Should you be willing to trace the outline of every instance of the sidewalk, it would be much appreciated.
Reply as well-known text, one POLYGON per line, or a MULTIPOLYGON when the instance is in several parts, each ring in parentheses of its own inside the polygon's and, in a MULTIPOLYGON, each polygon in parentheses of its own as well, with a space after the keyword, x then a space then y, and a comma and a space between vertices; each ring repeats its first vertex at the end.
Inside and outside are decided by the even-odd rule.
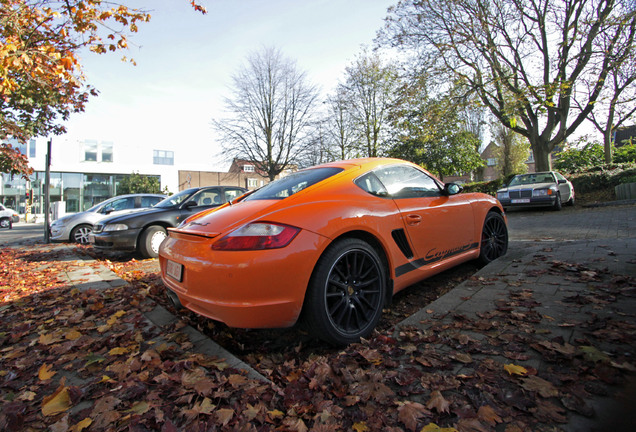
MULTIPOLYGON (((459 362, 451 375, 469 377, 482 372, 484 362, 494 362, 500 367, 511 364, 525 368, 529 373, 509 376, 528 393, 540 393, 537 399, 545 404, 533 407, 531 401, 515 399, 521 395, 511 393, 510 400, 520 410, 545 410, 544 416, 565 431, 636 431, 636 420, 631 412, 636 404, 634 388, 623 403, 623 392, 629 384, 618 373, 625 372, 634 379, 636 358, 636 238, 561 242, 512 242, 507 255, 485 267, 473 277, 401 323, 396 331, 396 335, 415 328, 426 334, 435 333, 435 351, 448 353, 451 357, 459 351, 471 355, 468 363, 459 362), (553 399, 560 399, 567 411, 555 404, 553 399), (538 377, 532 385, 526 377, 538 377), (451 339, 455 344, 444 343, 451 339)), ((491 403, 501 402, 499 395, 493 395, 491 403)))

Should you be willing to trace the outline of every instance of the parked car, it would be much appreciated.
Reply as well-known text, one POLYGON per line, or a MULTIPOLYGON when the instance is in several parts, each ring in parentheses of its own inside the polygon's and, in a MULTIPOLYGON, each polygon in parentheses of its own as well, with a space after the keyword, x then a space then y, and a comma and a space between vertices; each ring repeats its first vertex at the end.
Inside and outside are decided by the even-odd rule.
POLYGON ((99 220, 105 217, 132 211, 136 209, 143 209, 151 207, 164 199, 167 196, 159 194, 130 194, 113 197, 97 204, 85 211, 65 216, 53 221, 50 229, 52 241, 69 241, 84 244, 88 243, 90 235, 93 229, 93 225, 99 220))
POLYGON ((444 184, 418 166, 398 159, 371 158, 330 163, 302 170, 275 181, 231 203, 190 217, 175 229, 169 229, 169 236, 160 246, 161 275, 172 303, 233 327, 258 328, 288 327, 294 325, 302 314, 309 330, 316 336, 336 345, 351 343, 369 335, 377 324, 383 309, 395 293, 421 280, 468 260, 479 259, 487 263, 506 253, 508 242, 507 224, 501 204, 493 197, 479 193, 461 194, 461 187, 452 183, 444 184))
POLYGON ((574 205, 575 201, 575 192, 571 182, 558 172, 550 171, 517 175, 513 177, 507 186, 497 191, 497 198, 505 208, 532 207, 551 207, 557 210, 561 210, 563 203, 570 205, 574 205))
POLYGON ((153 258, 158 256, 159 245, 167 236, 166 229, 177 225, 188 217, 201 211, 218 206, 245 193, 246 189, 240 187, 215 186, 188 189, 166 198, 151 208, 143 211, 103 219, 95 225, 91 238, 93 245, 98 248, 114 250, 137 251, 144 257, 153 258))
POLYGON ((4 205, 0 204, 0 228, 5 228, 9 227, 12 223, 16 223, 19 221, 19 217, 18 213, 11 209, 4 206, 4 205))

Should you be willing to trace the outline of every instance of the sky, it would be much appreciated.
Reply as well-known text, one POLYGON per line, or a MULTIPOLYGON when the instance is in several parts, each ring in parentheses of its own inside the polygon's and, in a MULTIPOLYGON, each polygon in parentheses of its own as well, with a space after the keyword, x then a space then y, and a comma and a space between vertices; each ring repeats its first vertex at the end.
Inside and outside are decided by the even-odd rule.
POLYGON ((227 168, 230 162, 219 156, 220 149, 211 126, 212 119, 223 116, 224 98, 231 96, 231 77, 241 68, 249 55, 266 47, 278 47, 284 56, 295 61, 299 70, 306 72, 308 80, 321 88, 323 97, 329 94, 344 77, 345 69, 361 51, 363 46, 371 46, 376 33, 382 26, 388 9, 397 0, 199 0, 209 10, 205 16, 195 12, 186 0, 132 0, 124 3, 150 10, 152 17, 149 23, 139 24, 139 32, 129 40, 131 48, 124 55, 135 59, 137 67, 120 61, 122 54, 83 54, 81 60, 88 83, 101 93, 88 101, 86 112, 75 114, 65 124, 68 132, 61 139, 77 141, 88 139, 114 142, 119 149, 129 146, 175 151, 175 164, 179 164, 178 154, 185 148, 200 161, 200 169, 211 170, 227 168))

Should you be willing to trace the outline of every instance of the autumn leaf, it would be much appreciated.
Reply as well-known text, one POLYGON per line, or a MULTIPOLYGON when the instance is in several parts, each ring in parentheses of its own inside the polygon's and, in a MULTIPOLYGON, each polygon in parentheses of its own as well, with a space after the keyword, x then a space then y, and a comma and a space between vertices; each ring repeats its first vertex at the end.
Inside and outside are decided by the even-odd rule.
POLYGON ((55 371, 52 371, 52 365, 49 365, 45 363, 40 367, 38 372, 38 376, 40 380, 45 381, 52 378, 56 373, 55 371))
POLYGON ((92 423, 92 419, 87 417, 82 420, 75 425, 70 428, 70 432, 80 432, 85 429, 89 427, 92 423))
POLYGON ((62 381, 62 382, 56 391, 52 394, 44 398, 42 404, 42 414, 46 416, 52 416, 63 412, 69 409, 71 405, 69 393, 67 388, 62 381))
POLYGON ((82 335, 79 331, 75 330, 70 330, 65 334, 65 338, 68 340, 72 340, 70 341, 76 340, 82 336, 82 335))
POLYGON ((502 423, 502 418, 498 415, 496 413, 492 407, 488 405, 485 405, 480 407, 477 414, 479 419, 493 427, 498 423, 502 423))
POLYGON ((149 410, 150 408, 149 404, 145 401, 141 401, 136 403, 128 410, 125 411, 128 412, 134 413, 139 415, 143 414, 149 410))
POLYGON ((558 396, 559 392, 553 384, 539 377, 535 376, 531 376, 522 379, 522 387, 527 390, 530 391, 538 392, 542 397, 547 398, 554 397, 558 396))
POLYGON ((273 419, 277 418, 281 418, 285 415, 284 414, 282 411, 278 410, 270 410, 272 411, 268 411, 268 416, 273 419))
POLYGON ((118 347, 111 349, 109 352, 110 355, 120 355, 125 354, 129 351, 125 348, 121 347, 118 347))
POLYGON ((604 353, 592 346, 580 346, 579 349, 583 353, 585 358, 589 361, 595 362, 610 362, 610 359, 608 355, 604 353))
POLYGON ((457 429, 450 427, 452 428, 443 428, 434 423, 430 423, 428 424, 422 428, 420 432, 458 432, 457 429))
POLYGON ((216 418, 219 423, 223 426, 226 426, 232 419, 234 415, 234 410, 225 408, 223 408, 216 411, 216 418))
POLYGON ((517 375, 524 376, 528 373, 527 369, 521 366, 512 364, 506 364, 505 366, 504 364, 504 368, 508 373, 510 375, 517 375))
POLYGON ((398 402, 398 419, 410 430, 416 430, 417 424, 419 419, 427 415, 431 414, 429 410, 425 406, 421 404, 416 402, 407 401, 405 402, 398 402))
POLYGON ((365 432, 369 431, 369 429, 365 422, 357 422, 353 424, 352 429, 357 432, 365 432))
POLYGON ((431 397, 428 402, 426 406, 429 409, 435 409, 439 413, 449 413, 450 404, 443 396, 440 391, 436 391, 431 392, 431 397))

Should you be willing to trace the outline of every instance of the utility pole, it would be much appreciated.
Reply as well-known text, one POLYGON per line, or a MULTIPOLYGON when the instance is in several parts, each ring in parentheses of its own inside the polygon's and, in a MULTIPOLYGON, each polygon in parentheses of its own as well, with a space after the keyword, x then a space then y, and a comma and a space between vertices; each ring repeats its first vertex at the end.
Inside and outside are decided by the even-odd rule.
POLYGON ((50 138, 47 142, 47 150, 45 164, 45 182, 44 205, 44 214, 45 218, 44 231, 45 229, 44 236, 45 242, 46 244, 50 243, 50 213, 49 209, 50 205, 50 176, 51 154, 52 141, 50 138))

